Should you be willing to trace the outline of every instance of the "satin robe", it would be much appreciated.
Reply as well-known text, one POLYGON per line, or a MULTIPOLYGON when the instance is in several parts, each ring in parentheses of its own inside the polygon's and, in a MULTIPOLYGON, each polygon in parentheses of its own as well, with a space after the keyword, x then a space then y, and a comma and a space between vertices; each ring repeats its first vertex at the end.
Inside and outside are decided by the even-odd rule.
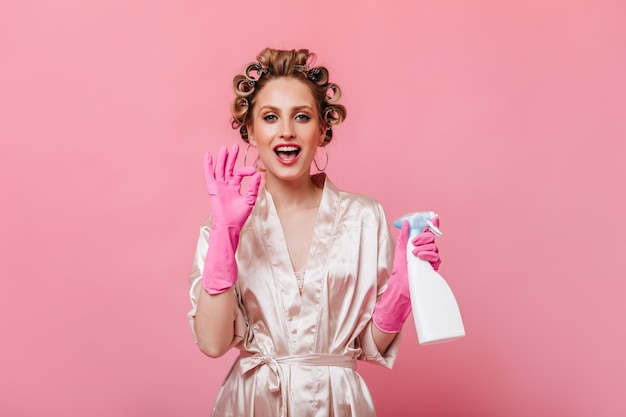
MULTIPOLYGON (((371 334, 372 314, 376 301, 382 294, 391 271, 395 246, 382 207, 371 197, 340 191, 321 173, 312 178, 324 187, 307 263, 302 295, 300 295, 280 222, 271 194, 263 188, 249 218, 242 229, 236 256, 238 267, 238 280, 235 287, 238 306, 235 317, 235 338, 231 344, 241 352, 219 390, 212 416, 260 417, 271 416, 313 417, 348 416, 368 417, 376 415, 372 399, 366 385, 356 370, 356 360, 364 360, 392 368, 398 349, 399 335, 394 340, 383 357, 379 352, 371 334)), ((188 315, 192 329, 199 294, 202 289, 202 272, 210 236, 210 218, 202 226, 190 279, 192 308, 188 315)))

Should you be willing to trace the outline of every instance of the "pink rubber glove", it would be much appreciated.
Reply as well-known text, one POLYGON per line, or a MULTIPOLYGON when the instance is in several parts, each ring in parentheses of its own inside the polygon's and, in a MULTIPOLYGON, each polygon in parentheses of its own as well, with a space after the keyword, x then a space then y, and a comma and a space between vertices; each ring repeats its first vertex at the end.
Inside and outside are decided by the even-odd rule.
MULTIPOLYGON (((410 297, 406 249, 409 233, 409 222, 405 221, 402 226, 396 245, 392 275, 388 280, 387 287, 381 299, 376 303, 372 318, 376 326, 382 331, 388 333, 398 333, 412 310, 410 297)), ((431 263, 434 269, 438 269, 441 262, 437 248, 434 241, 434 235, 431 231, 427 230, 413 238, 412 243, 416 246, 412 252, 416 256, 431 263)), ((440 222, 435 217, 433 223, 437 228, 440 222)))
MULTIPOLYGON (((441 263, 441 260, 438 249, 435 243, 435 236, 428 228, 425 231, 417 235, 412 241, 412 242, 415 247, 412 251, 413 254, 423 260, 430 262, 434 270, 437 271, 441 263)), ((439 218, 435 217, 432 221, 435 227, 439 228, 439 218)))
POLYGON ((233 172, 237 158, 239 147, 235 144, 228 151, 226 147, 219 149, 214 169, 211 155, 207 153, 205 157, 205 179, 210 198, 212 223, 209 246, 203 272, 203 287, 209 294, 218 294, 224 292, 235 284, 238 271, 235 256, 241 230, 255 204, 260 185, 260 174, 256 172, 256 168, 249 166, 242 167, 233 172), (251 182, 245 195, 240 193, 242 178, 251 175, 251 182))

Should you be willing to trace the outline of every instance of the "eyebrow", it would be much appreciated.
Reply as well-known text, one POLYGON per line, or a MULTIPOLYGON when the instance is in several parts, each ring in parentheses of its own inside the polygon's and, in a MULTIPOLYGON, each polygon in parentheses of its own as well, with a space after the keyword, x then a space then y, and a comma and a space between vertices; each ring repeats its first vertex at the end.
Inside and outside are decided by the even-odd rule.
MULTIPOLYGON (((305 110, 313 111, 313 107, 309 105, 299 105, 301 106, 296 106, 288 110, 291 112, 296 112, 300 111, 305 110)), ((280 108, 270 105, 265 105, 261 107, 260 106, 259 111, 266 110, 274 111, 275 112, 279 112, 280 108)))

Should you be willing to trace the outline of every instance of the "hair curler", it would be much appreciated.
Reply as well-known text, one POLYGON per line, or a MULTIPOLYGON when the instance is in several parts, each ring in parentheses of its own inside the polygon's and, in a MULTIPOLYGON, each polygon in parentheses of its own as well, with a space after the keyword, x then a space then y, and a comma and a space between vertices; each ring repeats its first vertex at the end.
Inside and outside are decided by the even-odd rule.
POLYGON ((410 296, 414 321, 416 327, 419 344, 431 344, 455 340, 465 336, 465 332, 459 308, 453 293, 445 280, 438 272, 434 270, 429 262, 420 259, 412 253, 414 247, 412 239, 427 228, 431 230, 436 236, 442 236, 441 232, 431 221, 438 216, 435 212, 429 211, 409 213, 393 221, 394 227, 401 228, 404 221, 408 221, 410 226, 409 239, 407 243, 407 261, 410 296))

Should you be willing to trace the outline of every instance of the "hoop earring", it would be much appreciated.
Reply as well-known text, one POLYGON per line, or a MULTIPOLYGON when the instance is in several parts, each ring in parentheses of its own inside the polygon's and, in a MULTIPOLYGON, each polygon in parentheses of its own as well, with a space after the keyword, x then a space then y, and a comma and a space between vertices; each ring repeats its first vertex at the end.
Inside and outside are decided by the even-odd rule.
POLYGON ((320 168, 317 162, 315 157, 313 160, 313 162, 318 172, 324 172, 328 165, 329 161, 328 153, 326 147, 322 147, 324 150, 326 158, 326 161, 323 167, 324 168, 320 168))
MULTIPOLYGON (((251 146, 251 144, 249 143, 244 155, 244 166, 247 166, 247 160, 248 152, 251 146)), ((258 155, 257 156, 254 163, 254 166, 257 170, 258 168, 260 163, 260 159, 258 155)))

